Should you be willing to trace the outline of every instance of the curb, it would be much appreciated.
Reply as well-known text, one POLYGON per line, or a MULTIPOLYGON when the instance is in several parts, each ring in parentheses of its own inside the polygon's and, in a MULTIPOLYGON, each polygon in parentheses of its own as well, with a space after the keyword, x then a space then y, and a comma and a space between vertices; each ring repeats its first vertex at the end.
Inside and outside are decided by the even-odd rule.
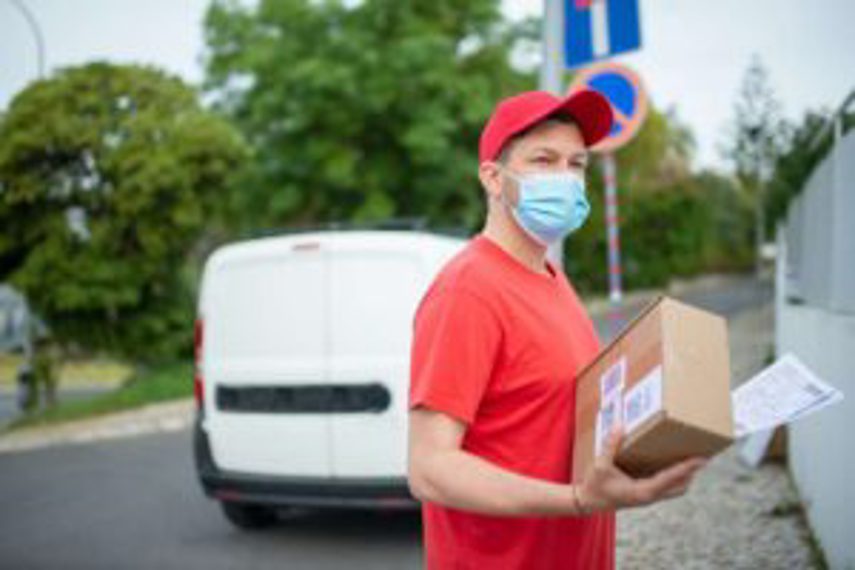
POLYGON ((64 445, 82 444, 159 433, 180 431, 189 428, 192 424, 195 407, 192 398, 147 405, 141 408, 119 412, 82 420, 72 421, 57 425, 22 428, 0 435, 0 454, 64 445))

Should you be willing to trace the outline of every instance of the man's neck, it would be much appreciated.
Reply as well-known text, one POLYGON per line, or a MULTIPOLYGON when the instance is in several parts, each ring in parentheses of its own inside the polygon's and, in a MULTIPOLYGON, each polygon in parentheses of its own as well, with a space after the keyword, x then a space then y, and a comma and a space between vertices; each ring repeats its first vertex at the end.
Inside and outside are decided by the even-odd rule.
POLYGON ((490 239, 518 261, 535 272, 550 275, 546 265, 546 248, 535 242, 518 227, 513 220, 490 213, 481 234, 490 239))

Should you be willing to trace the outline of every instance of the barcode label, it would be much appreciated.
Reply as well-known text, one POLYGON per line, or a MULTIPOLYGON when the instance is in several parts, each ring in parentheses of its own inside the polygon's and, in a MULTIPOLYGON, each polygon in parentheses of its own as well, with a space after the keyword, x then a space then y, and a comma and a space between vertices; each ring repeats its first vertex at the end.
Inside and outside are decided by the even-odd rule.
POLYGON ((612 428, 619 422, 623 422, 623 408, 620 390, 614 395, 612 395, 603 405, 598 412, 596 421, 597 421, 595 433, 595 456, 599 456, 604 448, 612 428))
POLYGON ((634 386, 627 391, 623 399, 623 415, 625 428, 624 433, 629 434, 642 423, 662 408, 662 371, 661 366, 657 366, 634 386))
POLYGON ((604 407, 606 403, 616 395, 620 395, 623 390, 626 365, 625 357, 619 360, 604 372, 600 378, 600 397, 601 407, 604 407))

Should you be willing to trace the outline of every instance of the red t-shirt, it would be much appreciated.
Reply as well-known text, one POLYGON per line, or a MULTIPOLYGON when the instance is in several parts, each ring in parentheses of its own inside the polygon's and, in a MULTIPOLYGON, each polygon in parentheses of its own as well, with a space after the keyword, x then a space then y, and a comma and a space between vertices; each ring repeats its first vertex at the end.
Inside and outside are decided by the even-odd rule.
MULTIPOLYGON (((415 317, 411 364, 410 407, 422 406, 454 416, 467 424, 462 448, 497 465, 519 474, 560 483, 570 482, 575 412, 575 375, 599 352, 599 341, 592 323, 564 274, 549 265, 550 275, 533 272, 488 238, 479 234, 444 267, 422 299, 415 317)), ((606 513, 583 517, 517 517, 484 515, 425 502, 422 507, 425 557, 427 569, 523 569, 527 570, 558 569, 611 570, 614 566, 614 513, 606 513)))

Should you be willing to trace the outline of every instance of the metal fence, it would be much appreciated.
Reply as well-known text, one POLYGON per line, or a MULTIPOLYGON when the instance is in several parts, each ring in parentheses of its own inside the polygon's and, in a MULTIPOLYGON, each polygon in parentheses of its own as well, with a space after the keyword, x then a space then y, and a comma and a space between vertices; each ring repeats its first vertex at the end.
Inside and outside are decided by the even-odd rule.
POLYGON ((790 207, 784 231, 788 254, 785 280, 786 296, 790 302, 801 303, 843 314, 855 315, 855 130, 837 140, 829 156, 816 168, 803 191, 790 207))

